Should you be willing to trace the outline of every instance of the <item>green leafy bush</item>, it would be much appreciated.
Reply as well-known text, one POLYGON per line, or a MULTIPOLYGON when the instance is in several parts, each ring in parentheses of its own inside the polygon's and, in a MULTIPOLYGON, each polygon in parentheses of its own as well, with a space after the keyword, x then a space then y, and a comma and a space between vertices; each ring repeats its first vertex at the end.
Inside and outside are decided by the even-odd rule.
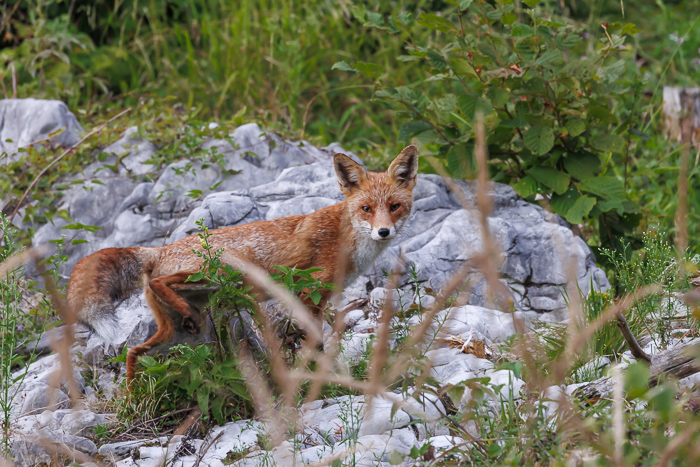
POLYGON ((231 356, 220 359, 208 344, 201 344, 194 348, 184 345, 178 345, 172 349, 173 354, 162 363, 150 356, 141 357, 139 362, 146 367, 145 372, 156 378, 153 397, 160 393, 167 393, 167 397, 159 398, 165 406, 159 409, 158 413, 166 413, 196 400, 205 420, 212 415, 218 424, 222 425, 232 419, 244 418, 252 412, 251 399, 247 392, 244 379, 237 368, 238 361, 231 356))
MULTIPOLYGON (((547 199, 552 210, 575 224, 590 218, 599 219, 603 244, 610 244, 607 232, 622 229, 621 224, 635 222, 636 207, 626 196, 623 181, 611 168, 611 164, 620 163, 628 150, 630 136, 639 130, 631 126, 634 119, 623 119, 621 106, 630 105, 622 96, 628 93, 630 102, 639 90, 638 83, 628 81, 627 72, 630 54, 626 39, 638 32, 633 24, 603 24, 603 37, 596 41, 584 39, 588 35, 569 20, 557 18, 536 6, 537 0, 527 0, 520 10, 512 2, 452 1, 439 11, 422 13, 416 17, 404 12, 386 19, 361 7, 354 10, 355 17, 367 27, 380 29, 405 40, 405 54, 397 59, 421 63, 429 77, 400 85, 389 79, 376 81, 376 97, 403 115, 406 120, 398 134, 402 144, 417 140, 452 176, 472 178, 476 169, 473 157, 475 121, 480 114, 484 122, 493 179, 512 184, 520 195, 532 201, 538 193, 547 199), (432 30, 431 39, 421 43, 410 40, 415 31, 432 30)), ((361 62, 350 64, 341 61, 334 66, 373 79, 381 75, 382 67, 361 62)))

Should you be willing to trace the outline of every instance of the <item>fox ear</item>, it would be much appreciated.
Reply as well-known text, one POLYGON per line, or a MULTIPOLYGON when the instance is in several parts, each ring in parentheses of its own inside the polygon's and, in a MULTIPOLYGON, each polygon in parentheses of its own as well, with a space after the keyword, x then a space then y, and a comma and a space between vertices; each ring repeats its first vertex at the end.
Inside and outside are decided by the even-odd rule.
POLYGON ((418 151, 416 145, 410 145, 403 149, 401 153, 396 157, 387 170, 387 174, 389 178, 395 181, 399 186, 411 189, 415 186, 418 167, 418 151))
POLYGON ((359 188, 362 183, 368 178, 367 174, 364 168, 347 156, 343 154, 336 154, 334 157, 334 165, 341 192, 347 197, 355 190, 359 188))

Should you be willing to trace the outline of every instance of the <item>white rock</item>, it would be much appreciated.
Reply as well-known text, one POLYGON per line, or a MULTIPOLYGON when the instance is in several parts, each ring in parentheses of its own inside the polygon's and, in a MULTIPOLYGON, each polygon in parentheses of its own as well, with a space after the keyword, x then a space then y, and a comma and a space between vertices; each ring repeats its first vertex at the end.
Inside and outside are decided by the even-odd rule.
POLYGON ((439 313, 435 321, 444 322, 440 331, 440 335, 460 335, 464 337, 473 330, 479 332, 491 341, 502 341, 516 333, 516 323, 524 331, 530 319, 528 315, 521 312, 507 313, 478 306, 468 305, 449 309, 439 313))
POLYGON ((688 390, 692 390, 700 386, 700 371, 699 373, 695 373, 691 375, 681 379, 678 382, 679 387, 688 390))
POLYGON ((372 334, 359 332, 352 332, 345 335, 341 342, 341 351, 339 355, 339 362, 347 367, 354 365, 367 356, 368 346, 373 336, 372 334))
POLYGON ((405 298, 406 293, 402 291, 394 289, 389 289, 382 287, 375 287, 370 293, 369 300, 370 298, 370 304, 376 308, 383 308, 385 305, 393 307, 393 309, 400 309, 403 303, 407 308, 406 302, 411 303, 407 296, 405 298))
POLYGON ((439 435, 427 439, 427 443, 428 443, 435 448, 436 454, 458 446, 464 445, 466 442, 463 438, 454 436, 446 435, 439 435))
POLYGON ((423 294, 419 297, 417 294, 414 298, 414 303, 421 306, 422 307, 420 308, 427 309, 431 308, 436 301, 436 298, 431 295, 423 294))
POLYGON ((450 384, 456 384, 466 380, 478 377, 482 375, 488 370, 493 369, 493 363, 485 359, 481 359, 471 354, 465 354, 458 349, 448 348, 442 348, 426 352, 426 357, 432 362, 433 366, 431 373, 434 378, 443 386, 450 384))
POLYGON ((105 425, 114 418, 110 415, 96 414, 88 410, 75 410, 61 418, 61 425, 60 430, 65 433, 73 435, 84 436, 89 436, 94 435, 94 428, 99 425, 105 425))
POLYGON ((411 422, 410 416, 401 409, 397 409, 392 417, 392 410, 393 402, 381 397, 376 397, 372 399, 369 410, 364 396, 343 396, 338 398, 325 400, 320 404, 316 402, 304 405, 301 410, 299 423, 301 428, 310 427, 334 444, 358 436, 381 434, 393 429, 405 427, 411 422))
POLYGON ((70 407, 70 399, 66 393, 58 389, 55 389, 44 383, 39 382, 23 385, 13 401, 13 412, 18 416, 36 414, 49 409, 53 410, 70 407))
POLYGON ((553 422, 559 408, 562 398, 566 398, 566 391, 559 386, 549 386, 543 393, 542 398, 540 403, 543 411, 543 416, 545 420, 549 420, 553 422))
POLYGON ((10 99, 0 100, 0 153, 6 152, 10 158, 0 161, 1 166, 12 160, 18 149, 47 138, 51 134, 65 127, 63 132, 51 138, 50 143, 54 145, 61 145, 67 148, 78 142, 83 131, 76 118, 68 109, 65 103, 55 100, 41 100, 30 98, 26 99, 10 99))
POLYGON ((582 380, 593 380, 599 378, 598 374, 601 369, 609 365, 610 365, 610 358, 603 356, 598 356, 583 365, 577 369, 574 373, 575 378, 582 380))
POLYGON ((490 378, 488 385, 495 389, 500 387, 500 396, 502 400, 507 401, 511 398, 516 399, 522 397, 522 391, 526 383, 521 379, 516 377, 514 373, 510 370, 488 370, 485 375, 490 378))
POLYGON ((584 383, 578 383, 567 385, 565 388, 565 392, 568 396, 572 396, 577 389, 589 383, 585 382, 582 382, 584 383))
POLYGON ((344 318, 344 323, 349 327, 353 327, 360 320, 365 318, 365 311, 360 309, 355 309, 357 310, 352 310, 347 312, 344 318))
POLYGON ((257 444, 259 437, 263 432, 263 425, 258 422, 250 420, 241 420, 234 422, 228 423, 222 427, 216 427, 211 430, 204 442, 205 444, 209 444, 210 440, 216 440, 207 451, 200 464, 212 467, 224 467, 223 460, 231 453, 244 452, 257 444))
POLYGON ((132 455, 135 451, 142 446, 147 444, 151 445, 155 444, 159 445, 163 445, 167 443, 169 438, 167 436, 154 439, 147 439, 105 444, 101 446, 98 451, 99 454, 111 462, 115 463, 128 455, 132 455))

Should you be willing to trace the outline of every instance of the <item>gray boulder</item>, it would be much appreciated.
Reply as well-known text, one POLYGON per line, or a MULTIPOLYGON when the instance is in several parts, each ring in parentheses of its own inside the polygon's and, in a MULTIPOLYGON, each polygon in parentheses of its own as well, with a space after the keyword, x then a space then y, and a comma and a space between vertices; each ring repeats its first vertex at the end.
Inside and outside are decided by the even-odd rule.
POLYGON ((48 143, 53 145, 69 147, 77 143, 83 130, 74 116, 63 102, 55 100, 39 100, 31 98, 27 99, 10 99, 0 100, 0 153, 6 153, 8 157, 0 159, 0 166, 17 159, 19 149, 26 147, 33 143, 46 139, 53 133, 65 128, 63 132, 51 138, 48 143))

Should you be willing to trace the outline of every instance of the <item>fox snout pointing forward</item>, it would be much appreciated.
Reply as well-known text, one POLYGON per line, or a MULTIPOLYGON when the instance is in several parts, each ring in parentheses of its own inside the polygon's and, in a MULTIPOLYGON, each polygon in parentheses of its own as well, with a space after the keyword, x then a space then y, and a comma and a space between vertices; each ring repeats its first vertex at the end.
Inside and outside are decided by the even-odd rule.
MULTIPOLYGON (((346 285, 364 272, 397 234, 409 216, 412 206, 412 191, 416 183, 418 156, 416 147, 410 145, 399 154, 384 173, 369 173, 345 154, 334 155, 334 165, 340 188, 346 200, 308 215, 286 217, 212 230, 208 242, 217 250, 224 247, 222 259, 233 266, 242 260, 252 263, 270 272, 278 265, 307 269, 313 267, 324 268, 313 275, 324 282, 335 282, 342 278, 346 285)), ((183 329, 197 335, 201 323, 199 311, 183 296, 184 292, 202 290, 202 284, 184 281, 202 268, 202 261, 192 250, 202 250, 199 238, 193 235, 163 247, 111 248, 101 250, 78 261, 71 275, 67 294, 68 304, 76 313, 79 320, 89 326, 108 343, 113 342, 118 326, 114 308, 115 302, 128 296, 142 288, 157 325, 157 332, 143 344, 130 349, 127 354, 127 379, 134 379, 137 358, 157 345, 170 341, 174 335, 173 315, 181 314, 183 329)), ((324 309, 332 291, 325 290, 316 311, 324 309)))

